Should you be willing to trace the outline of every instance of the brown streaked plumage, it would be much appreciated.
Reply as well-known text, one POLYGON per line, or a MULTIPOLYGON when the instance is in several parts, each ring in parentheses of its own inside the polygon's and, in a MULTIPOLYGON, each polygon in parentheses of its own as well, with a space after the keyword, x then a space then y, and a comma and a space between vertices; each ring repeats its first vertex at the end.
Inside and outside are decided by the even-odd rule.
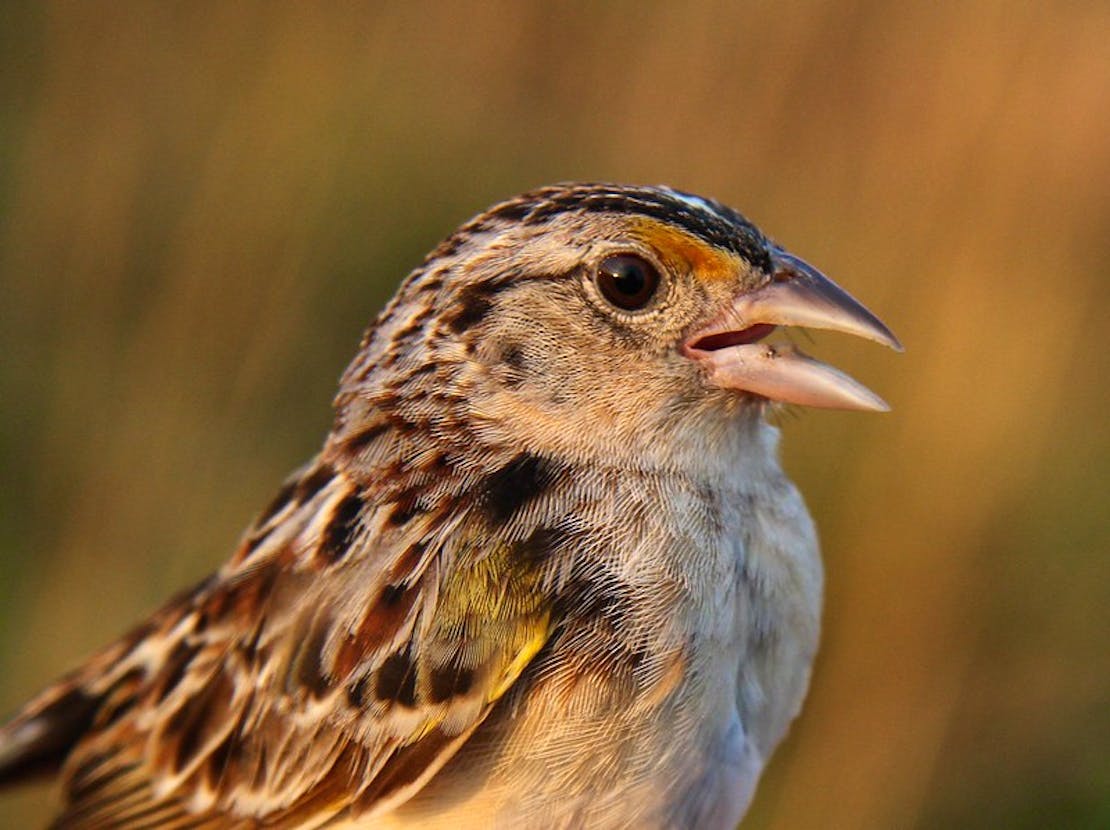
POLYGON ((289 479, 247 532, 226 566, 40 695, 0 731, 0 783, 57 771, 65 784, 59 828, 556 827, 730 827, 742 816, 764 764, 801 704, 817 639, 822 574, 813 529, 800 498, 776 461, 777 431, 762 418, 769 401, 881 410, 881 400, 838 371, 763 339, 777 326, 806 325, 846 331, 897 347, 893 334, 849 296, 721 204, 664 188, 572 183, 534 191, 494 207, 450 235, 409 277, 369 331, 340 385, 333 428, 319 456, 289 479))

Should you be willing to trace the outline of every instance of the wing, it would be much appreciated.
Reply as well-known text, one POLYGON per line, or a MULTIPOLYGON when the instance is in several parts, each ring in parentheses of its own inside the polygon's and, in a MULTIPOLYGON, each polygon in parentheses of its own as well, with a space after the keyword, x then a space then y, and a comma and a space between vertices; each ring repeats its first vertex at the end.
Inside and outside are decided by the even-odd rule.
POLYGON ((458 494, 467 482, 452 481, 433 464, 381 478, 389 487, 362 483, 319 460, 286 483, 223 570, 162 610, 143 626, 40 697, 0 733, 0 774, 61 766, 67 806, 57 825, 68 828, 159 827, 314 827, 334 816, 385 812, 417 792, 464 743, 547 640, 552 627, 550 607, 541 600, 539 567, 519 555, 521 542, 498 541, 481 518, 472 517, 458 494))

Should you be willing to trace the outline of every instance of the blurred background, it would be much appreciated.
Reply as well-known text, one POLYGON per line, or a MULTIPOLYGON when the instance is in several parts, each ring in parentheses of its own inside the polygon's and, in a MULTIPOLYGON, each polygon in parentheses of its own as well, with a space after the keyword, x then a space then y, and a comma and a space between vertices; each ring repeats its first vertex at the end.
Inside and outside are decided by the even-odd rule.
MULTIPOLYGON (((785 463, 810 502, 822 532, 829 580, 824 640, 807 709, 771 766, 745 828, 1104 828, 1110 826, 1110 431, 1106 334, 1110 288, 1110 5, 1096 1, 896 4, 876 0, 567 4, 58 3, 5 2, 0 18, 0 711, 9 712, 49 680, 229 555, 240 531, 288 472, 316 451, 330 422, 330 396, 365 327, 408 270, 449 230, 490 203, 536 185, 574 178, 669 184, 724 200, 850 289, 888 322, 908 346, 902 357, 850 338, 821 335, 812 349, 880 391, 895 407, 886 417, 809 411, 783 418, 785 463)), ((43 788, 1 796, 0 824, 19 828, 43 821, 53 793, 43 788)))

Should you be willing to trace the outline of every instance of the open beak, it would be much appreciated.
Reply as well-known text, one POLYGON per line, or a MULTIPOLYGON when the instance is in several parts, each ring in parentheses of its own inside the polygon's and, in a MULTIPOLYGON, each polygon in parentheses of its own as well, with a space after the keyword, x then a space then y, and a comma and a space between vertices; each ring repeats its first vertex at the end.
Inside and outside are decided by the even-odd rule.
POLYGON ((793 347, 758 342, 780 326, 798 326, 839 331, 863 337, 902 352, 902 346, 892 332, 858 301, 810 265, 784 251, 772 249, 772 280, 763 287, 737 296, 725 312, 686 341, 684 353, 707 366, 710 381, 721 387, 747 392, 770 400, 815 407, 887 412, 890 408, 881 398, 839 370, 807 356, 793 347))

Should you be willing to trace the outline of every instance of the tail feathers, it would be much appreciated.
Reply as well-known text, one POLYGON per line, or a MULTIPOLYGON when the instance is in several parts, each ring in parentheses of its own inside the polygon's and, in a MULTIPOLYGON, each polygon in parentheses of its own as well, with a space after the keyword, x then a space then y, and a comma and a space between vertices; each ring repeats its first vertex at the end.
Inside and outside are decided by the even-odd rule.
POLYGON ((67 686, 53 688, 28 706, 11 721, 0 728, 0 788, 20 783, 56 772, 74 745, 90 727, 100 703, 99 699, 88 695, 79 687, 67 686))

